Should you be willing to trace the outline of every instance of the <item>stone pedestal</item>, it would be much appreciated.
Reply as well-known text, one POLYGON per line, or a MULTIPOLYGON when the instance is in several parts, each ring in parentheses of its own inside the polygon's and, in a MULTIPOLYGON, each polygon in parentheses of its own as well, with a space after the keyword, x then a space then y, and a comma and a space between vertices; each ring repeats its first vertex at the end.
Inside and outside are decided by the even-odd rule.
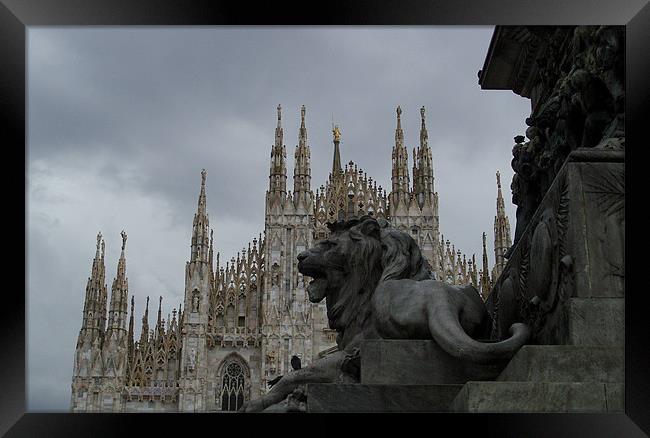
POLYGON ((498 377, 496 381, 525 382, 585 382, 608 383, 624 383, 624 353, 623 348, 597 347, 580 347, 565 345, 550 346, 550 345, 541 346, 525 345, 515 356, 508 365, 498 377))
POLYGON ((504 368, 506 364, 488 365, 475 364, 462 361, 450 355, 438 346, 434 340, 373 340, 364 342, 361 347, 361 383, 366 384, 421 385, 452 384, 463 384, 470 380, 494 380, 504 368))
POLYGON ((591 347, 581 347, 569 345, 547 345, 539 346, 527 345, 521 349, 495 381, 473 381, 467 382, 452 403, 451 410, 458 412, 622 412, 624 408, 624 357, 623 348, 597 346, 591 347))
POLYGON ((372 340, 361 343, 361 384, 308 384, 307 389, 307 407, 309 412, 448 412, 452 402, 466 381, 470 379, 494 379, 500 374, 506 364, 495 366, 486 366, 465 364, 447 354, 433 340, 372 340))
POLYGON ((377 385, 355 384, 308 384, 307 389, 307 402, 308 412, 449 412, 450 405, 462 387, 462 385, 377 385))
POLYGON ((532 328, 532 344, 599 345, 622 346, 624 339, 625 254, 624 165, 623 154, 601 150, 577 150, 570 155, 550 187, 521 237, 510 253, 509 258, 486 303, 493 317, 493 339, 507 338, 510 325, 515 322, 527 322, 532 328))
POLYGON ((467 382, 452 403, 451 410, 457 412, 487 413, 492 412, 515 413, 584 413, 607 412, 623 412, 623 383, 567 382, 467 382))
POLYGON ((522 348, 495 381, 468 381, 453 402, 452 409, 458 412, 620 412, 624 410, 624 283, 625 275, 624 244, 625 240, 624 193, 624 155, 618 152, 592 149, 574 151, 567 159, 515 247, 487 302, 494 321, 492 337, 503 340, 512 322, 522 321, 532 326, 532 344, 522 348))

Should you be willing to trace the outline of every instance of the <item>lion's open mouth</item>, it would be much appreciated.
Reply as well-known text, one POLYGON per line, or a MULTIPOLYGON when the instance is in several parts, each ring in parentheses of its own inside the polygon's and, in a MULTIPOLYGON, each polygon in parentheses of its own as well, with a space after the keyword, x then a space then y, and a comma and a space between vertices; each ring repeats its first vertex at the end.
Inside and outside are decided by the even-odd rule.
POLYGON ((322 301, 327 292, 327 281, 326 274, 317 267, 305 262, 300 262, 298 266, 299 271, 304 275, 312 278, 306 288, 310 301, 315 303, 322 301))
POLYGON ((299 261, 298 266, 298 270, 301 274, 312 278, 312 279, 307 286, 307 293, 309 296, 309 300, 313 303, 321 302, 327 293, 327 276, 320 266, 316 263, 310 263, 309 259, 299 261))
POLYGON ((314 303, 322 301, 325 296, 327 292, 327 279, 323 277, 314 279, 309 283, 306 289, 309 297, 310 301, 314 303))

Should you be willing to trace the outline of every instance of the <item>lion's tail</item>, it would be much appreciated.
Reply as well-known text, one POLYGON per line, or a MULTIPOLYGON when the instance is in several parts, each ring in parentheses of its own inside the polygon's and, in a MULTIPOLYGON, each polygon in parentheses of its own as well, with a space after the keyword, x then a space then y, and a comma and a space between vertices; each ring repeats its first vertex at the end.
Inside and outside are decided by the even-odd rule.
POLYGON ((447 307, 441 306, 432 313, 429 318, 429 326, 434 339, 446 352, 455 357, 478 363, 495 363, 509 360, 529 339, 531 331, 528 325, 521 323, 515 323, 510 328, 510 337, 502 341, 493 343, 481 342, 471 338, 464 330, 460 324, 458 316, 447 307))

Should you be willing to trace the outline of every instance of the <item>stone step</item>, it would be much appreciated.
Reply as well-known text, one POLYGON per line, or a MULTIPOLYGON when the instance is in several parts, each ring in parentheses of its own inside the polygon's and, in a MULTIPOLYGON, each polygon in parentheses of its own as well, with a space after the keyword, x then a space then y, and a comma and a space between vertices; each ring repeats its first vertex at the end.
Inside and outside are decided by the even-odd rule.
POLYGON ((526 345, 520 349, 496 380, 501 381, 559 382, 593 382, 624 383, 624 352, 622 348, 606 347, 587 347, 564 345, 526 345))
POLYGON ((461 389, 463 385, 377 385, 355 384, 307 384, 307 412, 449 412, 449 406, 461 389))
POLYGON ((624 412, 624 394, 623 383, 573 382, 493 382, 469 382, 465 384, 450 406, 451 412, 487 413, 491 412, 512 413, 523 413, 552 412, 556 413, 601 412, 624 412))
POLYGON ((505 367, 506 363, 491 365, 484 365, 465 362, 451 356, 439 347, 437 343, 432 340, 369 340, 361 343, 361 384, 368 384, 409 385, 462 384, 470 380, 494 380, 505 367))

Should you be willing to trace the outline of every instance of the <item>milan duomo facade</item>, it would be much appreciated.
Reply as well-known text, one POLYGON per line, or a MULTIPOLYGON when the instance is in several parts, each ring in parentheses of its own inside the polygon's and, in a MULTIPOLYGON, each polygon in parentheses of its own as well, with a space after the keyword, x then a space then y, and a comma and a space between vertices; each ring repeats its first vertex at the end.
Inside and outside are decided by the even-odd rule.
POLYGON ((334 157, 328 181, 313 193, 311 186, 310 148, 305 125, 305 107, 301 107, 301 122, 294 156, 293 191, 287 191, 287 167, 280 106, 278 106, 274 145, 271 150, 270 181, 266 197, 264 234, 223 266, 218 255, 214 256, 213 239, 206 208, 206 172, 202 170, 198 207, 193 220, 190 258, 185 267, 185 287, 183 303, 163 320, 161 297, 154 327, 149 327, 149 300, 147 296, 139 339, 134 339, 134 298, 129 296, 126 268, 126 233, 122 232, 122 249, 109 301, 105 277, 104 242, 100 232, 85 295, 82 326, 78 338, 73 368, 71 406, 72 412, 203 412, 236 410, 243 402, 267 391, 268 381, 291 370, 290 359, 294 354, 306 365, 335 348, 335 333, 328 328, 324 303, 309 303, 305 288, 308 281, 297 270, 297 255, 328 234, 327 223, 365 214, 389 220, 394 227, 409 232, 418 243, 438 279, 455 284, 474 284, 485 298, 505 264, 504 254, 511 245, 510 230, 497 172, 497 213, 494 224, 495 266, 489 271, 484 232, 482 269, 478 269, 475 256, 470 261, 440 236, 437 193, 434 189, 433 162, 422 108, 419 148, 413 150, 413 166, 410 174, 399 106, 392 158, 391 193, 387 193, 352 162, 342 167, 340 155, 340 133, 337 126, 333 130, 334 157))

